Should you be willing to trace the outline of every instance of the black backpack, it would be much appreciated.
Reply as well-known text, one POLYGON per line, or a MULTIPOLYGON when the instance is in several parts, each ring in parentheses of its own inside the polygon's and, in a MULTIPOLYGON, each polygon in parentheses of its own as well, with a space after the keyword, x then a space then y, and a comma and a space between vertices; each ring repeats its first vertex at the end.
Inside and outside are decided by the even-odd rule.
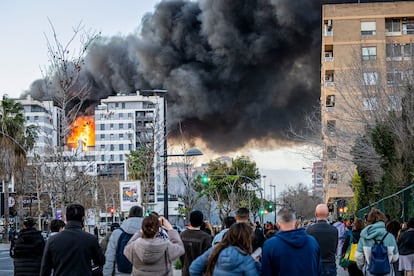
POLYGON ((374 275, 382 275, 390 273, 390 265, 388 257, 388 251, 387 247, 383 244, 384 238, 388 235, 388 231, 378 243, 378 241, 374 239, 374 244, 371 249, 371 253, 370 262, 368 269, 369 272, 374 275))
POLYGON ((117 266, 118 271, 124 273, 131 273, 132 271, 132 263, 127 259, 123 253, 125 247, 133 235, 126 232, 121 228, 119 228, 122 232, 122 233, 119 238, 116 253, 115 259, 117 266))

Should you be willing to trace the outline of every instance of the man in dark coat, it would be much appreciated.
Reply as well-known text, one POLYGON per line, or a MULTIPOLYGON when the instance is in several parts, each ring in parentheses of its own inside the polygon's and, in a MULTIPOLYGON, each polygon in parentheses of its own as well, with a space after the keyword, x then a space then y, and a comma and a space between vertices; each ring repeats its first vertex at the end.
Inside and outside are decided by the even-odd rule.
POLYGON ((104 266, 105 258, 99 246, 98 241, 94 235, 93 235, 82 230, 85 213, 84 206, 77 204, 72 204, 66 207, 66 217, 67 223, 63 231, 49 238, 46 244, 43 256, 40 275, 50 276, 53 269, 53 275, 92 275, 92 261, 95 266, 100 267, 104 266))
POLYGON ((333 226, 328 223, 327 219, 329 214, 329 210, 327 204, 319 204, 315 209, 315 215, 317 219, 317 222, 306 229, 306 232, 314 237, 317 241, 320 247, 321 254, 323 266, 322 269, 322 275, 331 276, 337 276, 336 259, 336 255, 338 240, 338 230, 333 226))
POLYGON ((17 239, 11 241, 10 255, 14 260, 14 275, 39 275, 43 251, 45 246, 45 242, 42 236, 40 231, 37 231, 34 227, 36 223, 33 218, 26 218, 23 222, 23 228, 20 232, 17 239))
POLYGON ((196 210, 190 213, 190 224, 187 229, 181 233, 181 239, 184 245, 185 250, 185 254, 181 256, 182 268, 182 276, 190 276, 189 268, 192 262, 193 261, 211 247, 212 236, 201 230, 200 229, 203 222, 203 212, 196 210))

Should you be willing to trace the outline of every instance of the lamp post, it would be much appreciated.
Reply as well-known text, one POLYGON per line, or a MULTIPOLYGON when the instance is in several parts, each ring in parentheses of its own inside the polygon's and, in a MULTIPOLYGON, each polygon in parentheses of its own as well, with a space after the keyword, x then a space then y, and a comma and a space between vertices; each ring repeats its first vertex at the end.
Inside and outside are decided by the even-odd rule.
POLYGON ((181 154, 165 154, 160 157, 164 158, 164 184, 164 217, 168 219, 168 176, 167 161, 168 157, 184 157, 199 156, 204 154, 199 149, 195 148, 190 148, 185 152, 181 154))
MULTIPOLYGON (((164 215, 168 220, 168 183, 167 160, 167 101, 166 97, 167 97, 168 90, 162 89, 152 89, 150 90, 140 90, 138 91, 140 95, 145 96, 158 96, 163 98, 163 128, 164 150, 163 148, 164 153, 163 157, 164 157, 163 163, 164 171, 164 182, 163 186, 164 200, 164 215)), ((155 139, 155 137, 152 138, 155 139)))
POLYGON ((273 209, 274 213, 274 223, 276 224, 277 217, 277 213, 276 211, 277 207, 276 192, 276 185, 272 185, 271 183, 270 187, 274 189, 274 211, 273 209))

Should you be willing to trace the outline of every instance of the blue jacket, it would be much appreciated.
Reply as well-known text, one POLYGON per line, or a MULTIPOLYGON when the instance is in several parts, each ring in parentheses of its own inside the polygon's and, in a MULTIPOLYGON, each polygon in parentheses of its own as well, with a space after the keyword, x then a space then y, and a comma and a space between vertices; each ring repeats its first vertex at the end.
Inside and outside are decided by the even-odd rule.
MULTIPOLYGON (((213 276, 237 276, 241 275, 252 276, 260 275, 261 266, 260 262, 256 262, 250 254, 247 254, 239 248, 234 246, 230 246, 225 248, 220 252, 218 257, 217 262, 213 271, 213 276)), ((190 266, 190 276, 202 276, 206 270, 208 260, 212 251, 215 247, 212 247, 192 262, 190 266)))
POLYGON ((286 231, 279 231, 276 235, 269 239, 264 243, 262 259, 262 275, 276 276, 277 275, 306 275, 310 276, 315 275, 320 275, 322 270, 322 264, 319 245, 315 238, 307 234, 303 228, 286 231))

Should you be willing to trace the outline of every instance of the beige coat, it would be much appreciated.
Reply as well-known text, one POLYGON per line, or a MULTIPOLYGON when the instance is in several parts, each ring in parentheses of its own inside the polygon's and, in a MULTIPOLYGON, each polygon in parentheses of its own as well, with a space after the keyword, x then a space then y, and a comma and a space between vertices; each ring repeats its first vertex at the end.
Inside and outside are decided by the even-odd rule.
POLYGON ((158 275, 156 276, 173 275, 172 265, 172 261, 183 255, 185 251, 183 244, 177 231, 172 229, 168 231, 169 239, 154 238, 152 239, 139 238, 129 243, 124 250, 124 254, 133 265, 132 275, 146 276, 147 275, 151 276, 158 275))

